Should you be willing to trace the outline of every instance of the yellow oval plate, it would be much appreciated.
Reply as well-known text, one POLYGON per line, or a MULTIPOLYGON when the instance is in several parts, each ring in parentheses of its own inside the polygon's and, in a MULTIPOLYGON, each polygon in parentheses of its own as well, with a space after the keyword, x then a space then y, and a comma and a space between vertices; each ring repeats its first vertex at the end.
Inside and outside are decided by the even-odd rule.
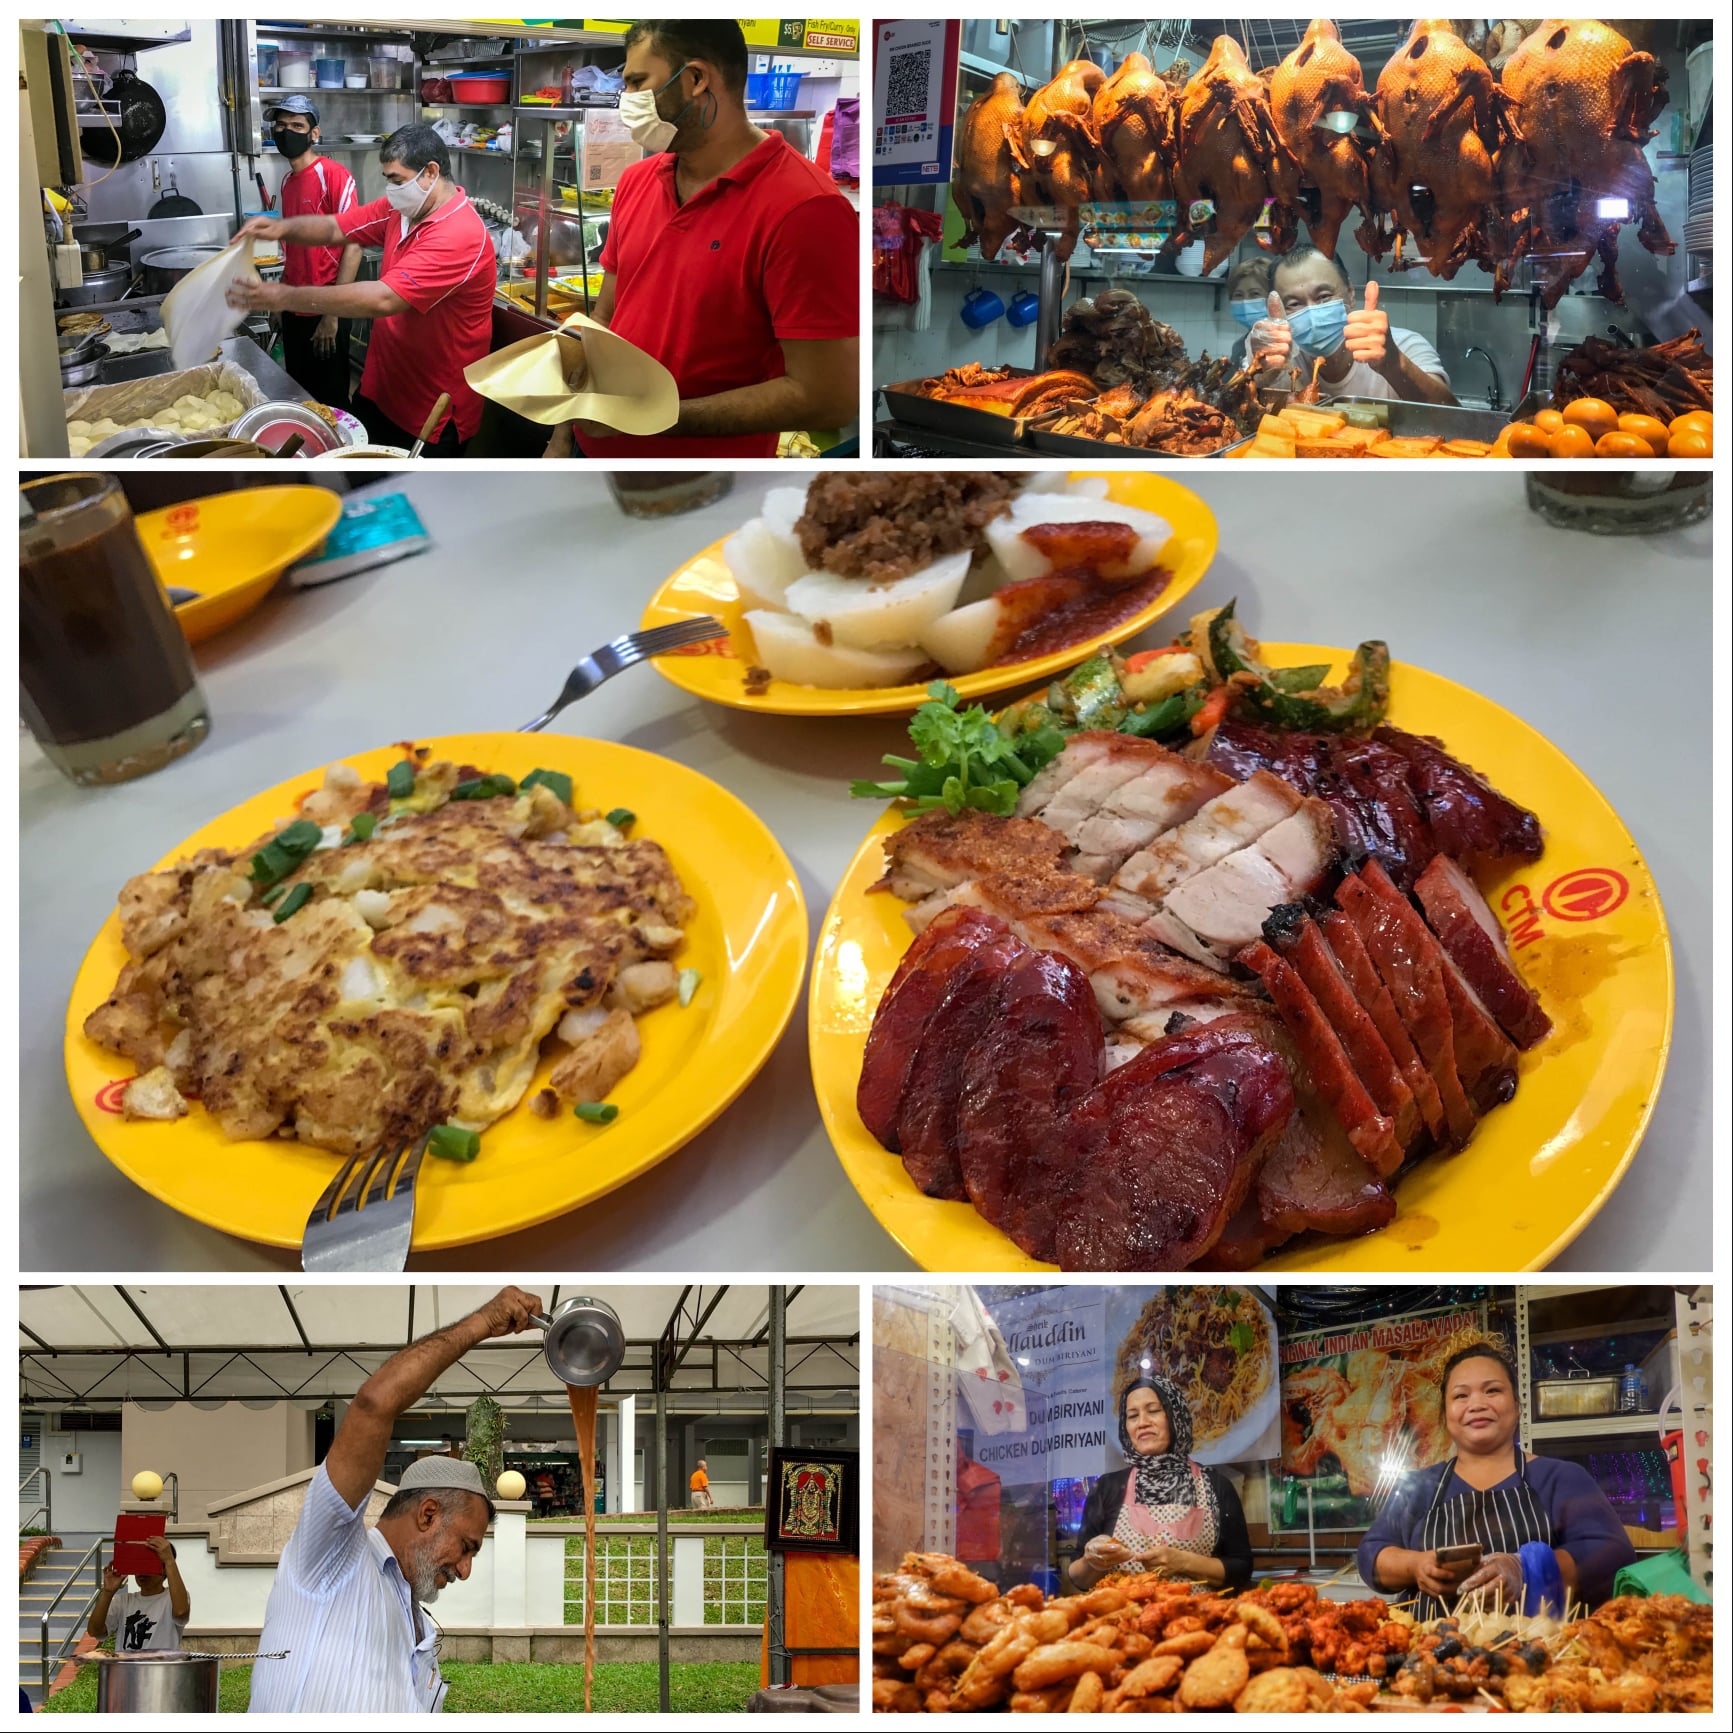
MULTIPOLYGON (((1508 710, 1440 676, 1400 663, 1393 666, 1389 719, 1410 731, 1435 735, 1506 794, 1539 814, 1547 838, 1543 859, 1481 886, 1507 929, 1519 967, 1555 1024, 1549 1038, 1522 1057, 1515 1100, 1487 1115, 1467 1150, 1428 1158, 1397 1185, 1398 1216, 1383 1230, 1354 1239, 1306 1238, 1266 1260, 1270 1270, 1410 1272, 1543 1269, 1603 1206, 1638 1148, 1658 1092, 1670 1042, 1674 992, 1670 943, 1657 889, 1636 845, 1604 798, 1566 756, 1508 710)), ((911 936, 897 898, 867 891, 882 872, 882 839, 902 821, 887 811, 855 856, 823 920, 809 1003, 811 1061, 818 1102, 843 1167, 875 1216, 924 1269, 965 1271, 1044 1270, 967 1205, 928 1199, 915 1188, 899 1158, 882 1149, 860 1121, 854 1102, 864 1047, 875 1008, 911 936)), ((1276 666, 1332 662, 1340 675, 1347 653, 1315 645, 1265 643, 1264 654, 1276 666)))
POLYGON ((138 535, 160 583, 199 591, 199 597, 173 610, 187 641, 196 644, 236 623, 258 607, 289 565, 320 547, 342 513, 342 500, 322 487, 280 486, 217 494, 137 516, 138 535))
MULTIPOLYGON (((796 873, 769 829, 737 798, 693 770, 624 745, 553 734, 481 733, 428 739, 434 755, 520 777, 539 765, 570 774, 582 802, 604 808, 626 803, 639 815, 635 834, 661 843, 698 907, 677 962, 703 976, 690 1006, 664 1005, 638 1019, 643 1056, 609 1097, 621 1110, 612 1125, 594 1128, 567 1114, 547 1121, 529 1112, 528 1101, 545 1080, 546 1061, 521 1105, 483 1133, 480 1157, 470 1164, 428 1159, 418 1182, 413 1250, 429 1251, 490 1238, 541 1223, 594 1200, 640 1175, 697 1135, 735 1099, 766 1061, 794 1012, 807 957, 808 921, 796 873)), ((111 915, 88 952, 71 991, 65 1042, 67 1076, 77 1109, 98 1146, 135 1184, 183 1213, 229 1233, 279 1246, 299 1246, 308 1213, 340 1163, 327 1151, 286 1139, 234 1142, 198 1106, 175 1124, 124 1121, 115 1099, 133 1067, 83 1036, 83 1019, 109 995, 126 958, 117 917, 111 915)), ((233 808, 185 840, 158 868, 203 848, 243 846, 293 810, 296 796, 321 784, 324 765, 233 808)), ((346 758, 365 777, 380 780, 402 751, 391 746, 346 758)))
MULTIPOLYGON (((723 543, 718 540, 663 583, 646 608, 640 625, 645 629, 708 613, 729 626, 731 637, 693 645, 690 650, 653 659, 656 669, 676 686, 698 697, 744 710, 781 715, 826 716, 910 713, 927 699, 924 685, 853 689, 820 689, 774 680, 760 697, 748 695, 743 681, 752 656, 750 629, 744 626, 737 587, 721 555, 723 543)), ((965 699, 1011 690, 1065 671, 1101 647, 1129 640, 1174 608, 1198 583, 1214 559, 1218 537, 1214 514, 1195 493, 1160 474, 1088 471, 1108 478, 1110 499, 1161 515, 1173 528, 1174 537, 1163 557, 1173 576, 1156 600, 1111 630, 1052 654, 955 678, 950 682, 965 699)))

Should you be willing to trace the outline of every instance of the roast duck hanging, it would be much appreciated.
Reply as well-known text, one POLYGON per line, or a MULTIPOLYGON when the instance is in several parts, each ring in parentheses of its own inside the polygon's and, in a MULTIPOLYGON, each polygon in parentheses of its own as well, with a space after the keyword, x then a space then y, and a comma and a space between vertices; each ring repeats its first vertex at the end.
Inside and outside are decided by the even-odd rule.
POLYGON ((966 222, 965 240, 989 260, 1045 207, 1059 209, 1056 256, 1071 257, 1085 204, 1178 201, 1179 221, 1168 252, 1203 238, 1206 272, 1216 269, 1253 231, 1267 250, 1287 251, 1303 223, 1312 243, 1329 254, 1356 208, 1358 243, 1373 258, 1414 259, 1446 281, 1470 261, 1493 273, 1495 296, 1509 286, 1522 259, 1534 260, 1545 305, 1551 306, 1598 255, 1601 294, 1621 298, 1614 266, 1621 225, 1635 221, 1641 243, 1657 255, 1673 252, 1642 149, 1667 98, 1664 69, 1608 25, 1592 21, 1416 22, 1368 92, 1359 63, 1329 20, 1313 20, 1298 48, 1266 73, 1254 72, 1234 38, 1218 36, 1203 67, 1174 95, 1175 67, 1158 75, 1142 54, 1129 54, 1109 78, 1088 60, 1071 61, 1023 104, 1013 75, 1000 73, 958 124, 953 190, 966 222), (1339 113, 1355 116, 1347 133, 1317 123, 1339 113))

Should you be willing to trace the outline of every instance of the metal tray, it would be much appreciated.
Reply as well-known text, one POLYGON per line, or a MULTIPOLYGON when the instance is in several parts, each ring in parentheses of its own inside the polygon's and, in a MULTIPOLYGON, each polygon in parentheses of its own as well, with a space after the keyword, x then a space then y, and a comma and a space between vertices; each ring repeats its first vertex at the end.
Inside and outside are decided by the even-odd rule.
POLYGON ((1479 410, 1394 399, 1363 397, 1341 397, 1311 406, 1323 411, 1361 412, 1361 425, 1385 426, 1392 438, 1437 436, 1442 439, 1470 439, 1492 444, 1510 421, 1502 411, 1479 410))
POLYGON ((1251 442, 1251 434, 1211 452, 1203 454, 1180 454, 1056 433, 1034 420, 1028 425, 1028 441, 1037 450, 1058 454, 1085 457, 1101 462, 1180 462, 1203 461, 1219 458, 1251 442))
MULTIPOLYGON (((887 407, 898 421, 986 445, 1014 447, 1026 444, 1027 419, 1001 416, 920 395, 918 388, 925 380, 913 380, 879 387, 887 407)), ((1010 377, 1032 378, 1033 369, 1011 368, 1010 377)))

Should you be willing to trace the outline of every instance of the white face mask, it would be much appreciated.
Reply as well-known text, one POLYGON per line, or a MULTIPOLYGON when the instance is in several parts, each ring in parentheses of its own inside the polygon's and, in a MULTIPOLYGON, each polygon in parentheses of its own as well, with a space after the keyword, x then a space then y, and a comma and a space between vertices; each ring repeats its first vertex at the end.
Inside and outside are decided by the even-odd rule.
POLYGON ((665 85, 656 90, 645 89, 622 93, 618 112, 635 143, 648 153, 659 153, 667 149, 677 135, 677 123, 664 120, 657 109, 657 98, 661 92, 675 84, 687 68, 682 65, 665 85))
MULTIPOLYGON (((411 221, 416 218, 431 195, 432 186, 423 186, 418 175, 416 179, 402 183, 387 183, 385 195, 394 210, 411 221)), ((434 175, 437 183, 437 167, 434 175)))

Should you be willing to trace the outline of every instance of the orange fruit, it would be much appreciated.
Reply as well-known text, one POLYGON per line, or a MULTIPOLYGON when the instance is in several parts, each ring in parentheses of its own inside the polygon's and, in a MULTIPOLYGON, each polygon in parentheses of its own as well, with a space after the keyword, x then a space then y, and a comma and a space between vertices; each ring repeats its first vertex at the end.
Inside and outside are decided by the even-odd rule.
POLYGON ((1699 410, 1688 412, 1674 418, 1669 425, 1672 432, 1677 432, 1686 427, 1699 431, 1712 438, 1713 424, 1712 412, 1699 410))
POLYGON ((1622 433, 1633 434, 1647 442, 1654 456, 1666 456, 1670 430, 1668 426, 1655 417, 1638 413, 1625 413, 1618 417, 1618 430, 1622 433))
POLYGON ((1564 424, 1564 416, 1557 408, 1543 408, 1534 414, 1533 425, 1549 433, 1558 431, 1564 424))
POLYGON ((1580 425, 1568 424, 1548 438, 1548 456, 1557 459, 1570 459, 1592 457, 1595 453, 1595 439, 1587 429, 1580 425))
POLYGON ((1666 452, 1667 456, 1678 458, 1707 458, 1712 456, 1712 443, 1709 435, 1690 428, 1683 428, 1670 436, 1666 452))
POLYGON ((1550 442, 1552 436, 1541 428, 1524 423, 1517 423, 1512 425, 1501 438, 1504 442, 1504 453, 1512 458, 1521 459, 1549 458, 1553 455, 1550 442))
POLYGON ((1602 435, 1595 443, 1594 450, 1597 457, 1626 458, 1641 458, 1656 455, 1649 441, 1636 433, 1621 431, 1614 431, 1602 435))
POLYGON ((1508 424, 1499 433, 1488 454, 1489 457, 1504 458, 1512 456, 1511 442, 1515 429, 1515 424, 1508 424))
POLYGON ((1563 412, 1564 426, 1581 428, 1589 434, 1591 443, 1606 433, 1617 431, 1618 421, 1617 413, 1608 402, 1599 399, 1584 397, 1575 400, 1566 406, 1563 412))

